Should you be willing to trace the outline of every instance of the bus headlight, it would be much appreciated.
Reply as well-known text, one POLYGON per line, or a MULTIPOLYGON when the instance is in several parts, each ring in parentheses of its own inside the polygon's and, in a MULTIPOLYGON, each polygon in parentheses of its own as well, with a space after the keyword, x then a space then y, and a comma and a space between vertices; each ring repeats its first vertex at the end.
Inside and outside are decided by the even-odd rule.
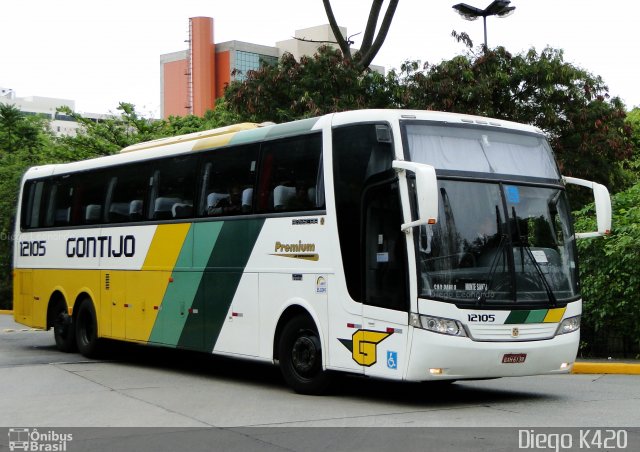
POLYGON ((581 316, 579 315, 577 316, 571 317, 563 320, 560 324, 557 331, 556 335, 567 334, 575 331, 579 329, 580 327, 581 316))
POLYGON ((411 323, 413 326, 437 333, 461 337, 467 337, 466 333, 462 325, 459 321, 455 320, 431 316, 415 314, 411 314, 411 323))

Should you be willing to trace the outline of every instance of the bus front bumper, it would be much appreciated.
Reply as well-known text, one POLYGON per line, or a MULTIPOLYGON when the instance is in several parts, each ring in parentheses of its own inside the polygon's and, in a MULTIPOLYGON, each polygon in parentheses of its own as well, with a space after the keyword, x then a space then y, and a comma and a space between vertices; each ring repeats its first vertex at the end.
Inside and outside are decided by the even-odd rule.
POLYGON ((467 337, 456 337, 435 333, 421 329, 414 328, 411 349, 411 355, 405 379, 411 381, 494 378, 502 377, 562 373, 570 372, 576 357, 579 344, 579 330, 571 333, 556 336, 552 339, 532 341, 488 342, 473 341, 467 337))

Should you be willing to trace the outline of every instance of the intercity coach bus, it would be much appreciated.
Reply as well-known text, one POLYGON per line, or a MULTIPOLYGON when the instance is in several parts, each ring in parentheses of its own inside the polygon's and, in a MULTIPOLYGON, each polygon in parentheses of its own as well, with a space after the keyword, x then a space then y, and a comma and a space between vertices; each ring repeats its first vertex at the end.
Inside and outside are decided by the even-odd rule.
POLYGON ((23 177, 17 213, 14 256, 14 314, 16 322, 53 331, 58 349, 93 357, 104 338, 207 352, 277 363, 286 382, 299 393, 323 392, 335 371, 406 381, 447 381, 570 372, 578 350, 581 307, 575 239, 608 233, 612 208, 607 188, 593 182, 561 176, 543 132, 531 126, 472 116, 421 111, 366 110, 338 113, 277 125, 248 123, 133 145, 114 155, 84 161, 30 168, 23 177), (565 184, 579 184, 594 190, 598 232, 574 233, 565 184))

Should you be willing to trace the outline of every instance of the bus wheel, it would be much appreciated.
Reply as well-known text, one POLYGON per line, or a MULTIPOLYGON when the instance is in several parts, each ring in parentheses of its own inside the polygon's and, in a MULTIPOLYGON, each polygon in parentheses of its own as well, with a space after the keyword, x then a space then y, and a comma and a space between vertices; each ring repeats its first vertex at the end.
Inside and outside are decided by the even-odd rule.
POLYGON ((99 341, 98 337, 97 320, 95 309, 91 300, 85 299, 80 305, 76 320, 76 327, 75 332, 77 345, 78 349, 82 355, 88 358, 93 358, 97 356, 99 341))
POLYGON ((75 333, 75 326, 64 302, 58 302, 53 309, 53 324, 54 336, 57 348, 61 351, 67 353, 73 352, 77 351, 75 333))
POLYGON ((298 316, 291 319, 284 328, 281 335, 278 348, 280 369, 287 384, 297 392, 303 394, 321 394, 326 390, 330 382, 330 374, 322 369, 322 353, 320 339, 313 321, 308 316, 298 316))

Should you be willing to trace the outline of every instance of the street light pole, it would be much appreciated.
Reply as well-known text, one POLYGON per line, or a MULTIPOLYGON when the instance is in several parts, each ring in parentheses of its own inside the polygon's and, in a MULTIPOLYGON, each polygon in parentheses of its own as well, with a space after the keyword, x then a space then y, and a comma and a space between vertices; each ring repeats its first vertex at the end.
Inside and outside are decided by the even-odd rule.
POLYGON ((487 43, 487 17, 485 16, 483 16, 484 37, 484 44, 486 50, 488 48, 487 43))
POLYGON ((508 0, 495 0, 484 9, 482 9, 462 3, 454 5, 453 7, 464 19, 472 21, 477 19, 479 17, 483 17, 484 33, 484 41, 485 51, 487 48, 487 31, 486 20, 488 16, 496 16, 500 18, 506 17, 512 14, 515 8, 508 5, 512 2, 508 0))

